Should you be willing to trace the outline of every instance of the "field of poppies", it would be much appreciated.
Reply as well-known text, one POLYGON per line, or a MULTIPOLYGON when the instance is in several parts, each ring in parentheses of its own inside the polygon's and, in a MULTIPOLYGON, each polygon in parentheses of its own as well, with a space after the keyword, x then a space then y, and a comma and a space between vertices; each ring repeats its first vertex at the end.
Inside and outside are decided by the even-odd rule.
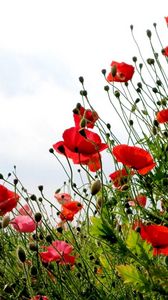
MULTIPOLYGON (((78 78, 81 85, 80 99, 70 116, 72 120, 72 127, 67 129, 63 133, 61 141, 57 141, 49 151, 60 163, 65 172, 65 181, 62 186, 56 190, 54 196, 55 202, 48 199, 45 194, 43 186, 39 186, 39 195, 30 194, 17 176, 15 166, 12 174, 0 176, 0 300, 83 300, 109 300, 142 299, 151 300, 168 299, 168 75, 167 71, 168 63, 168 46, 163 45, 157 30, 157 24, 153 23, 153 32, 147 29, 146 34, 151 52, 151 56, 147 58, 143 57, 134 35, 133 25, 129 26, 140 57, 132 56, 132 65, 122 62, 113 61, 107 71, 103 69, 105 101, 110 103, 113 111, 120 119, 127 142, 123 145, 114 133, 112 124, 105 122, 90 101, 83 76, 78 78), (111 164, 113 172, 109 174, 105 174, 106 164, 111 164), (153 35, 157 40, 157 44, 153 43, 153 35)), ((164 21, 168 27, 168 17, 164 21)))

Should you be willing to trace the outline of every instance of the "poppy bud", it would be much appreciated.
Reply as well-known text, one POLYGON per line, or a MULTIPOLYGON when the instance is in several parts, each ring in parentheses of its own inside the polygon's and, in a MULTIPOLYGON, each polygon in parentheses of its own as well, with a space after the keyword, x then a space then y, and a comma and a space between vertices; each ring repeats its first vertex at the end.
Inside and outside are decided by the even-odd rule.
POLYGON ((158 127, 159 125, 158 121, 156 120, 154 120, 153 124, 154 122, 154 126, 158 127))
POLYGON ((133 120, 129 120, 130 127, 131 126, 133 126, 133 120))
POLYGON ((49 151, 50 153, 54 153, 54 152, 53 148, 50 148, 49 151))
POLYGON ((38 251, 38 246, 36 244, 32 243, 29 244, 29 249, 32 251, 36 251, 34 252, 38 251))
POLYGON ((33 193, 30 197, 30 198, 32 201, 36 201, 37 199, 37 198, 33 193))
POLYGON ((111 73, 114 78, 117 72, 117 68, 116 65, 113 65, 111 69, 111 73))
POLYGON ((111 129, 111 126, 108 122, 106 125, 109 130, 111 129))
POLYGON ((162 82, 159 80, 157 80, 156 83, 159 87, 160 86, 162 85, 162 82))
POLYGON ((100 191, 101 187, 101 181, 99 180, 97 180, 93 182, 91 186, 91 193, 93 197, 95 195, 100 191))
POLYGON ((19 246, 17 250, 17 255, 20 261, 20 262, 25 263, 26 259, 26 255, 24 249, 23 248, 19 246))
POLYGON ((8 225, 10 221, 10 217, 11 216, 7 215, 3 217, 2 222, 2 228, 6 228, 8 225))
POLYGON ((130 25, 130 29, 133 30, 133 25, 130 25))
POLYGON ((0 174, 0 179, 4 179, 4 178, 2 174, 0 174))
POLYGON ((133 56, 135 57, 132 58, 133 62, 137 62, 137 57, 133 56))
POLYGON ((157 130, 155 126, 153 126, 152 131, 155 136, 157 134, 157 130))
POLYGON ((120 92, 119 91, 115 91, 114 94, 116 98, 119 98, 120 96, 120 92))
POLYGON ((143 65, 141 62, 139 65, 140 70, 141 68, 142 70, 143 65))
POLYGON ((14 185, 16 186, 18 182, 18 179, 16 177, 13 181, 14 185))
POLYGON ((168 132, 166 131, 164 131, 164 135, 167 139, 168 135, 168 132))
POLYGON ((139 82, 138 81, 137 86, 142 89, 142 84, 143 83, 139 82))
POLYGON ((39 191, 43 192, 41 191, 43 191, 43 186, 41 185, 38 186, 39 191))
POLYGON ((106 69, 102 69, 102 71, 101 71, 104 76, 105 76, 106 72, 106 69))
POLYGON ((153 87, 155 88, 152 88, 152 90, 154 93, 158 93, 158 92, 157 88, 153 87))
POLYGON ((30 271, 32 276, 36 276, 37 274, 37 268, 34 266, 32 266, 30 271))
POLYGON ((46 241, 49 243, 52 243, 52 236, 51 235, 47 235, 46 237, 46 241))
POLYGON ((72 112, 74 112, 72 113, 78 115, 79 114, 79 110, 76 108, 74 108, 72 112))
POLYGON ((36 222, 40 222, 42 217, 42 216, 40 212, 37 212, 35 215, 35 220, 36 222))
POLYGON ((103 198, 101 196, 97 198, 96 206, 98 210, 99 209, 102 207, 103 203, 103 198))
POLYGON ((84 79, 81 75, 79 78, 79 81, 83 84, 84 83, 84 79))
POLYGON ((109 90, 109 86, 104 86, 104 90, 108 92, 109 90))
POLYGON ((147 62, 149 65, 154 65, 155 61, 153 60, 155 59, 149 58, 148 57, 147 62))
POLYGON ((168 105, 167 104, 167 99, 165 98, 161 100, 161 104, 164 106, 168 105))
POLYGON ((153 25, 156 29, 157 24, 155 23, 153 23, 153 25))
POLYGON ((151 38, 152 34, 150 30, 147 30, 146 33, 149 38, 151 38))

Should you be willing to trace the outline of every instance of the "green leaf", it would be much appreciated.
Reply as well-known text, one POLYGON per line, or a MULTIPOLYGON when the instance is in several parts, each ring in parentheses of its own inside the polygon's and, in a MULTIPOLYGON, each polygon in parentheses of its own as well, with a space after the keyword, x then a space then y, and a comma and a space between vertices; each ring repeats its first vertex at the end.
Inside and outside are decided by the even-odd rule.
POLYGON ((138 269, 134 266, 132 265, 119 265, 121 266, 116 266, 116 268, 119 274, 122 278, 126 284, 131 284, 141 286, 139 287, 145 286, 146 282, 146 280, 144 276, 142 276, 141 272, 137 270, 138 269))

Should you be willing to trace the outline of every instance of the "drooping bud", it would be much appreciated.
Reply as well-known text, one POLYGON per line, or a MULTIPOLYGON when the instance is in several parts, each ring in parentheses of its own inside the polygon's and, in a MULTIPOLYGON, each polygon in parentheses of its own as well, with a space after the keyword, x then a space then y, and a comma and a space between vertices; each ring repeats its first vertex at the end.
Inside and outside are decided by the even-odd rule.
POLYGON ((20 261, 20 262, 25 263, 26 259, 26 254, 23 248, 19 246, 17 250, 17 255, 20 261))
POLYGON ((92 196, 96 195, 100 190, 102 185, 100 180, 98 180, 94 181, 91 185, 91 192, 92 196))

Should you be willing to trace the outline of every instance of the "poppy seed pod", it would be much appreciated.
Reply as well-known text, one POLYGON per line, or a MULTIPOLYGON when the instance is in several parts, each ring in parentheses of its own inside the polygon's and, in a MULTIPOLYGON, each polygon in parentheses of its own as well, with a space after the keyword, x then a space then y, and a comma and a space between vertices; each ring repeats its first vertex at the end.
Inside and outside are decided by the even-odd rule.
POLYGON ((26 255, 24 249, 23 248, 19 246, 17 250, 17 255, 20 261, 20 262, 25 263, 26 259, 26 255))
POLYGON ((101 187, 101 181, 99 180, 94 181, 91 185, 91 193, 93 197, 95 195, 100 191, 101 187))

